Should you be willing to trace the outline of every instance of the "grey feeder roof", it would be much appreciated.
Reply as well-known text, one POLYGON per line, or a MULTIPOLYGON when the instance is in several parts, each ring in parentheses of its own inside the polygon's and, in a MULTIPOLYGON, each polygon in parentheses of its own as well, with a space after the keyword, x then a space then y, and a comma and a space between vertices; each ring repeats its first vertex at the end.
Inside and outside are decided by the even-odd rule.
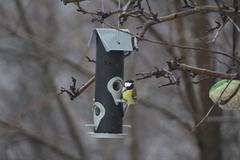
MULTIPOLYGON (((96 44, 97 33, 100 38, 107 52, 112 51, 133 51, 131 39, 131 35, 117 30, 115 29, 100 28, 96 28, 93 32, 91 37, 88 43, 88 47, 89 46, 92 44, 96 44)), ((127 32, 131 32, 127 29, 122 29, 120 30, 127 32)))

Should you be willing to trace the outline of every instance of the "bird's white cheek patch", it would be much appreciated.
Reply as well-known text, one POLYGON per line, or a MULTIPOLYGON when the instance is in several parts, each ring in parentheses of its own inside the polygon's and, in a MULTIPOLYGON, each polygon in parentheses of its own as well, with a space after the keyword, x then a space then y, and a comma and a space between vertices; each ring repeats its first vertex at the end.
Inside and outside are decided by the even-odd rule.
POLYGON ((125 85, 125 87, 129 87, 133 84, 131 83, 130 83, 126 82, 125 85))

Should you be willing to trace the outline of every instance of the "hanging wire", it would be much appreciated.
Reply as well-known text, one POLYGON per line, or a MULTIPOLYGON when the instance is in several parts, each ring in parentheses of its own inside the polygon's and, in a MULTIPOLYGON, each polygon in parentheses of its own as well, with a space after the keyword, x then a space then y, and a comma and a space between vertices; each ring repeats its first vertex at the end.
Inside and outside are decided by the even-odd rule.
MULTIPOLYGON (((120 31, 119 31, 117 31, 118 35, 117 36, 117 43, 120 44, 120 31)), ((118 23, 117 21, 118 25, 117 23, 117 29, 119 30, 120 26, 119 27, 120 22, 119 24, 119 19, 120 13, 118 13, 118 23)), ((120 9, 120 0, 118 0, 118 9, 120 9)))
MULTIPOLYGON (((117 26, 119 30, 119 19, 120 13, 118 13, 118 26, 117 26)), ((118 0, 118 9, 120 9, 120 0, 118 0)))
MULTIPOLYGON (((104 12, 105 8, 104 7, 105 3, 104 5, 104 0, 102 0, 102 12, 104 12)), ((103 22, 102 24, 102 28, 104 28, 105 27, 103 22)))

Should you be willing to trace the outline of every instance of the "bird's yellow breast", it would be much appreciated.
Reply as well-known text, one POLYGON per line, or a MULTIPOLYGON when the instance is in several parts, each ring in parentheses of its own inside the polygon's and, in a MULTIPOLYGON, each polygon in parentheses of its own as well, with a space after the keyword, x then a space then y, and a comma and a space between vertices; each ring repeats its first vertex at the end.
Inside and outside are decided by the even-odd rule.
POLYGON ((131 104, 135 104, 135 102, 132 96, 133 90, 135 89, 131 89, 129 90, 125 88, 127 87, 123 87, 122 92, 122 97, 125 101, 126 99, 126 103, 131 104))

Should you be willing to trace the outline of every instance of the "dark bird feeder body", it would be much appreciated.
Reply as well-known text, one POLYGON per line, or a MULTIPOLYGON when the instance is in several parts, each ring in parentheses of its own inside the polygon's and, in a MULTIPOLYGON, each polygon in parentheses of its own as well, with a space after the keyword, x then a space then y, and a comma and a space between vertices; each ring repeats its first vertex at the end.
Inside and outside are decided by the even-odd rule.
POLYGON ((123 32, 113 29, 95 29, 90 40, 90 44, 96 43, 96 65, 95 96, 94 103, 92 107, 93 113, 94 124, 89 124, 85 126, 94 127, 94 132, 88 133, 89 136, 99 138, 124 138, 127 134, 122 133, 123 127, 131 127, 128 125, 123 125, 123 105, 117 100, 121 99, 121 91, 123 86, 124 68, 124 51, 128 51, 132 50, 131 36, 124 32, 130 32, 126 28, 123 32))

